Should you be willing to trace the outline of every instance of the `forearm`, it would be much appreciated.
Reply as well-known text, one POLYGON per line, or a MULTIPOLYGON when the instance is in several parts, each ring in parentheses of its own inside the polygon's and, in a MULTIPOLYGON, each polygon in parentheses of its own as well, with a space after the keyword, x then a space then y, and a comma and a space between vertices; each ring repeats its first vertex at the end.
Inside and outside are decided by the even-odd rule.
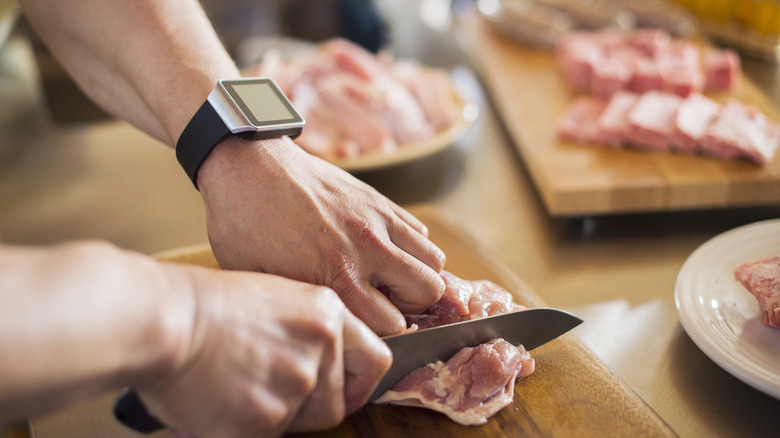
POLYGON ((222 46, 198 2, 193 0, 64 0, 56 1, 22 0, 21 4, 27 18, 55 56, 88 95, 109 112, 134 124, 151 135, 173 146, 185 125, 203 102, 218 79, 240 76, 238 70, 222 46))
POLYGON ((171 274, 165 267, 144 256, 125 252, 105 244, 64 244, 53 249, 36 249, 0 246, 0 424, 94 395, 112 388, 146 382, 166 372, 184 358, 194 312, 194 300, 184 278, 171 274))

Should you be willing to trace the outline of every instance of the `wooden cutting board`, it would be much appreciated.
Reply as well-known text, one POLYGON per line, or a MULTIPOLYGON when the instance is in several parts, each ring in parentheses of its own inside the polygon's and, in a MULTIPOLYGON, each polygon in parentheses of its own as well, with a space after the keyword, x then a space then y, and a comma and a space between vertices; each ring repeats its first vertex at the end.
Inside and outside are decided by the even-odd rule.
MULTIPOLYGON (((766 205, 780 202, 780 150, 772 161, 763 167, 744 161, 726 162, 702 156, 688 156, 647 152, 631 149, 611 150, 557 140, 555 132, 557 121, 575 95, 566 85, 557 70, 552 53, 529 48, 516 43, 493 30, 487 22, 476 15, 462 23, 461 30, 483 80, 515 146, 523 159, 549 214, 556 216, 575 216, 766 205)), ((709 96, 720 101, 732 97, 758 108, 776 122, 780 121, 780 112, 756 86, 741 74, 733 92, 709 96)))
MULTIPOLYGON (((347 419, 337 428, 327 432, 296 435, 315 437, 398 437, 402 436, 477 437, 521 436, 526 437, 581 437, 676 436, 674 432, 653 410, 585 348, 577 336, 575 330, 531 352, 536 361, 536 372, 516 383, 514 403, 500 411, 484 425, 468 427, 458 425, 441 414, 418 408, 378 405, 369 405, 347 419)), ((521 281, 495 261, 472 238, 430 207, 418 207, 409 209, 429 227, 431 238, 448 256, 446 269, 465 279, 490 279, 513 293, 518 303, 530 306, 543 306, 544 302, 521 281)), ((111 415, 111 404, 116 394, 112 393, 93 401, 32 422, 31 427, 34 438, 140 437, 115 422, 111 415)), ((159 254, 161 259, 214 267, 218 266, 208 245, 159 254)), ((165 431, 154 435, 159 438, 170 437, 165 431)))

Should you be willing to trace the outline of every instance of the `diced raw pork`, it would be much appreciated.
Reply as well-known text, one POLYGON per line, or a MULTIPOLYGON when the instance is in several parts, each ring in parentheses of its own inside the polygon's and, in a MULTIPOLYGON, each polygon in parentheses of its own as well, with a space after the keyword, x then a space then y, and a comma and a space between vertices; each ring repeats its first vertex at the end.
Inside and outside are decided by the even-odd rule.
POLYGON ((635 50, 625 49, 613 51, 608 57, 599 63, 592 73, 590 88, 593 94, 607 98, 617 91, 628 88, 631 84, 634 75, 636 54, 635 50))
POLYGON ((567 82, 576 90, 586 91, 590 89, 594 65, 601 61, 603 55, 600 47, 587 38, 583 38, 579 35, 571 35, 563 40, 556 48, 558 64, 559 68, 567 82))
POLYGON ((674 94, 658 91, 650 91, 641 95, 641 96, 628 115, 629 127, 626 137, 632 144, 638 147, 655 151, 667 151, 671 149, 677 111, 683 99, 674 94))
POLYGON ((595 96, 585 95, 579 97, 572 102, 559 120, 557 126, 557 133, 559 138, 566 140, 597 145, 602 145, 607 144, 609 138, 599 129, 598 122, 607 104, 607 100, 595 96))
POLYGON ((706 89, 712 91, 727 91, 734 88, 741 65, 739 57, 736 52, 730 49, 716 50, 713 49, 706 52, 704 56, 705 84, 706 89))
POLYGON ((676 122, 673 137, 673 142, 676 146, 676 151, 682 153, 693 153, 698 151, 700 142, 704 135, 711 121, 719 111, 720 105, 714 101, 700 94, 693 94, 683 101, 678 110, 676 118, 676 122))
POLYGON ((626 91, 620 91, 612 95, 606 107, 599 118, 597 125, 604 139, 605 145, 617 148, 622 146, 626 140, 626 135, 629 128, 628 116, 639 98, 638 94, 626 91))
POLYGON ((378 398, 375 402, 424 407, 443 413, 458 423, 465 425, 475 425, 485 423, 490 416, 511 403, 513 399, 516 379, 532 374, 534 367, 534 361, 522 346, 518 348, 502 339, 497 339, 476 347, 466 348, 462 350, 445 363, 440 361, 415 370, 408 374, 391 389, 378 398))
POLYGON ((657 59, 662 76, 664 85, 658 89, 663 89, 684 97, 688 96, 703 89, 704 84, 704 80, 700 65, 700 51, 697 46, 692 43, 681 41, 675 41, 669 45, 667 50, 658 54, 657 59))
POLYGON ((734 270, 735 278, 758 300, 762 315, 762 320, 764 324, 771 327, 780 328, 780 255, 776 255, 756 261, 743 264, 734 270))
POLYGON ((575 32, 560 41, 556 49, 556 61, 564 78, 576 91, 588 91, 606 98, 619 89, 627 89, 638 92, 653 90, 665 90, 684 97, 703 90, 730 90, 734 85, 741 65, 735 51, 728 49, 708 49, 702 63, 699 46, 685 40, 672 38, 666 31, 658 29, 639 29, 624 35, 615 31, 575 32))
POLYGON ((637 57, 635 61, 634 71, 629 88, 631 90, 638 93, 643 93, 650 90, 659 90, 665 87, 665 79, 658 60, 654 58, 646 57, 637 57))
POLYGON ((701 148, 706 153, 725 160, 743 158, 760 164, 764 164, 772 159, 780 143, 780 133, 778 127, 755 109, 746 106, 733 99, 723 106, 708 127, 701 141, 701 148))
POLYGON ((638 29, 630 33, 626 38, 626 42, 630 45, 636 48, 644 55, 649 57, 653 57, 667 49, 672 42, 672 38, 664 29, 638 29))

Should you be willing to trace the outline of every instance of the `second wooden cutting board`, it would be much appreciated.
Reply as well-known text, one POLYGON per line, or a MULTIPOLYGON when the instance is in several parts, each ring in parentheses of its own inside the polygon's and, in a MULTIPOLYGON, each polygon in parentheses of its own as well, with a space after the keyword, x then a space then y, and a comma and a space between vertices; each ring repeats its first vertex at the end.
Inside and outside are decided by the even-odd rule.
MULTIPOLYGON (((565 217, 637 212, 648 212, 769 205, 780 203, 780 152, 776 153, 773 161, 762 167, 743 161, 724 162, 708 157, 653 153, 630 149, 613 150, 559 141, 556 136, 556 123, 575 95, 565 84, 558 71, 552 53, 527 48, 495 32, 488 23, 475 16, 461 23, 460 29, 495 105, 550 215, 565 217)), ((741 74, 736 89, 728 95, 711 96, 719 100, 733 97, 760 110, 775 122, 780 121, 780 113, 759 89, 741 74)))

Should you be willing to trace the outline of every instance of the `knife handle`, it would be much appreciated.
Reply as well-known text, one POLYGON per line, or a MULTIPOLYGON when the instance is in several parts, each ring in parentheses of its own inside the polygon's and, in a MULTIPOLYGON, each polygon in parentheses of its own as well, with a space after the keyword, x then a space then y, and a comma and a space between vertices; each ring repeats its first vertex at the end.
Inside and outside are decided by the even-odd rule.
POLYGON ((129 388, 125 388, 115 402, 113 412, 116 419, 129 428, 141 433, 148 434, 164 429, 166 426, 156 418, 150 414, 136 393, 129 388))

